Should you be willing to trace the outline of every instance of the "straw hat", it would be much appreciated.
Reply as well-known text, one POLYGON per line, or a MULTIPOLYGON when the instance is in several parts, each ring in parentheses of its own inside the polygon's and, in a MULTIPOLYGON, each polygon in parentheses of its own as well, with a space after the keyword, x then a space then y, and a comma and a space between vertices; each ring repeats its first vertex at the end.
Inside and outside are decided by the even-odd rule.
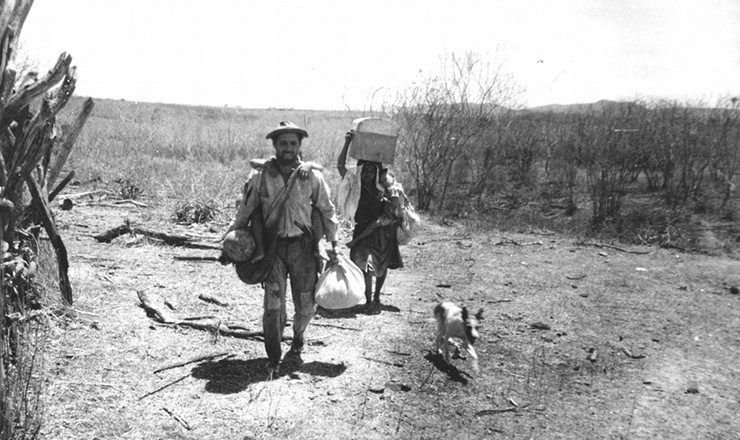
POLYGON ((273 139, 273 140, 282 134, 290 133, 294 133, 298 135, 302 138, 304 137, 308 137, 307 131, 301 128, 297 125, 289 121, 281 121, 276 128, 272 130, 267 134, 266 139, 273 139))

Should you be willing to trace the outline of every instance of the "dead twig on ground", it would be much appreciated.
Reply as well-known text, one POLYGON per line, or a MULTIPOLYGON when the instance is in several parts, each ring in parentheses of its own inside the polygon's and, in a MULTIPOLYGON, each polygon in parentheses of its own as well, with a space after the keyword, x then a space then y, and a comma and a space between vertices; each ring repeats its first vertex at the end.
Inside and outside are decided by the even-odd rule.
POLYGON ((166 413, 172 417, 185 428, 185 429, 190 430, 192 429, 188 422, 183 419, 182 417, 165 407, 161 407, 166 413))
POLYGON ((124 224, 104 232, 93 236, 99 242, 109 243, 114 239, 122 235, 129 234, 136 234, 161 241, 172 246, 178 246, 201 249, 212 249, 219 250, 222 248, 220 245, 195 241, 186 236, 157 231, 152 230, 140 227, 133 227, 127 224, 124 224))
POLYGON ((367 360, 376 362, 391 366, 398 367, 403 367, 404 365, 403 363, 399 362, 391 362, 377 359, 365 356, 362 357, 367 360))
POLYGON ((630 352, 626 347, 622 345, 620 348, 623 353, 629 357, 635 359, 642 359, 646 357, 645 355, 639 354, 641 355, 636 355, 630 352))
POLYGON ((571 280, 580 280, 586 278, 587 276, 586 274, 582 274, 582 275, 573 276, 565 275, 566 279, 571 280))
POLYGON ((138 400, 142 400, 145 398, 165 389, 173 385, 182 381, 187 378, 192 374, 189 373, 175 380, 168 383, 163 386, 144 395, 139 398, 138 400))
POLYGON ((575 244, 579 246, 592 246, 600 248, 606 248, 616 250, 622 252, 631 254, 646 255, 650 253, 650 251, 637 251, 625 249, 615 246, 607 244, 600 243, 584 242, 576 242, 575 244))
POLYGON ((339 325, 320 323, 312 322, 311 325, 314 326, 328 327, 340 329, 345 330, 357 331, 361 331, 362 329, 357 328, 353 327, 348 327, 339 325))
POLYGON ((503 408, 496 408, 485 410, 483 410, 476 412, 475 416, 489 415, 498 414, 508 412, 517 412, 525 409, 529 407, 529 404, 518 406, 514 406, 503 408))
POLYGON ((422 382, 419 387, 419 389, 420 391, 427 382, 431 376, 434 370, 435 366, 432 362, 429 372, 426 377, 422 382))
POLYGON ((99 382, 77 381, 57 381, 56 384, 59 385, 65 385, 63 384, 72 385, 94 386, 103 387, 107 387, 112 388, 122 393, 124 391, 115 384, 104 382, 99 382))
POLYGON ((138 207, 145 208, 149 207, 148 205, 141 202, 138 202, 132 199, 126 199, 122 200, 117 200, 110 202, 111 204, 116 205, 127 204, 131 204, 138 207))
POLYGON ((241 325, 224 324, 220 319, 214 318, 203 319, 183 318, 176 317, 169 309, 162 298, 155 294, 150 294, 144 291, 136 291, 141 303, 141 307, 147 311, 148 315, 160 323, 166 325, 175 325, 213 332, 218 332, 220 335, 246 339, 252 339, 261 340, 264 335, 263 331, 248 331, 241 325))
POLYGON ((219 298, 209 294, 205 293, 200 293, 202 294, 199 294, 198 298, 206 302, 214 304, 223 307, 228 307, 229 305, 227 302, 219 298))
POLYGON ((176 260, 185 261, 218 261, 219 258, 216 256, 174 256, 175 261, 176 260))
POLYGON ((224 356, 230 357, 234 356, 228 352, 222 352, 220 353, 215 353, 207 355, 203 355, 183 361, 170 364, 159 368, 152 373, 156 373, 155 374, 163 371, 187 365, 192 363, 199 362, 204 360, 208 360, 224 356))
POLYGON ((88 196, 103 195, 112 195, 111 191, 105 190, 93 190, 75 194, 65 194, 63 197, 67 199, 72 199, 84 197, 88 196))
POLYGON ((497 246, 505 245, 507 244, 511 244, 519 246, 540 245, 540 246, 544 244, 540 241, 523 243, 520 243, 514 240, 506 238, 503 238, 505 239, 501 241, 494 244, 497 246))
POLYGON ((401 352, 393 350, 386 350, 386 352, 397 355, 402 356, 409 356, 412 354, 409 352, 401 352))
POLYGON ((685 248, 681 246, 670 243, 664 243, 659 245, 661 246, 659 247, 666 249, 676 249, 683 252, 689 252, 689 249, 685 248))

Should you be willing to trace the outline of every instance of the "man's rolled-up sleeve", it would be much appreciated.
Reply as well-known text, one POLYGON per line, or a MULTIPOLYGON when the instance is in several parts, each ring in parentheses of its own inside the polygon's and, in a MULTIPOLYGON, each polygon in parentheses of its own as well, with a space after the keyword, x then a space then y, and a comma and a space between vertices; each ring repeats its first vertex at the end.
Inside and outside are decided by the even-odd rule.
POLYGON ((327 241, 332 242, 336 241, 338 222, 335 207, 331 201, 329 188, 325 180, 321 174, 315 173, 318 178, 316 183, 313 188, 312 201, 313 205, 321 212, 322 223, 324 227, 324 235, 327 241))

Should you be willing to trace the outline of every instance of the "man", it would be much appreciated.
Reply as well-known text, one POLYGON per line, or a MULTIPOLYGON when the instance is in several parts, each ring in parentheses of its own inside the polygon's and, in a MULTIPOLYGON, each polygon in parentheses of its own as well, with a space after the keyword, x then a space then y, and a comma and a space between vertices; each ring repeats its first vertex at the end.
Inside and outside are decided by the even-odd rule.
POLYGON ((251 217, 258 223, 262 221, 265 229, 275 231, 274 253, 267 252, 265 258, 274 258, 264 283, 263 326, 268 363, 267 368, 271 377, 277 374, 281 357, 281 340, 287 317, 286 306, 287 279, 290 278, 292 297, 295 308, 293 324, 293 339, 290 350, 291 355, 300 356, 305 343, 304 333, 315 312, 314 289, 317 278, 316 266, 316 241, 321 237, 314 237, 315 230, 321 228, 326 239, 332 246, 331 259, 336 258, 336 244, 337 220, 334 206, 331 201, 328 186, 320 172, 300 160, 301 141, 309 135, 305 130, 290 122, 285 121, 267 134, 266 139, 272 140, 276 155, 252 173, 246 187, 243 200, 238 209, 235 221, 229 229, 246 229, 251 217), (320 214, 320 225, 312 226, 312 212, 320 214))

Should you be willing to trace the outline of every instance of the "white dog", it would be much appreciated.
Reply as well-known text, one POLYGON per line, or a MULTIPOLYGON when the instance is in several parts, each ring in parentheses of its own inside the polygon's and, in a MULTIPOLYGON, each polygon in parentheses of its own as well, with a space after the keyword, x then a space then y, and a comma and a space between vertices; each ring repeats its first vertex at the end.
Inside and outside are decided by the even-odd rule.
POLYGON ((473 347, 475 340, 479 337, 478 328, 483 317, 483 309, 480 309, 475 315, 471 316, 468 312, 466 307, 460 307, 451 302, 442 302, 435 306, 434 311, 434 315, 438 325, 436 340, 436 352, 443 354, 447 364, 450 365, 450 357, 449 346, 452 342, 456 347, 456 352, 461 348, 469 353, 472 360, 473 369, 477 372, 479 371, 477 354, 473 347), (441 346, 443 346, 443 350, 439 351, 441 346))

